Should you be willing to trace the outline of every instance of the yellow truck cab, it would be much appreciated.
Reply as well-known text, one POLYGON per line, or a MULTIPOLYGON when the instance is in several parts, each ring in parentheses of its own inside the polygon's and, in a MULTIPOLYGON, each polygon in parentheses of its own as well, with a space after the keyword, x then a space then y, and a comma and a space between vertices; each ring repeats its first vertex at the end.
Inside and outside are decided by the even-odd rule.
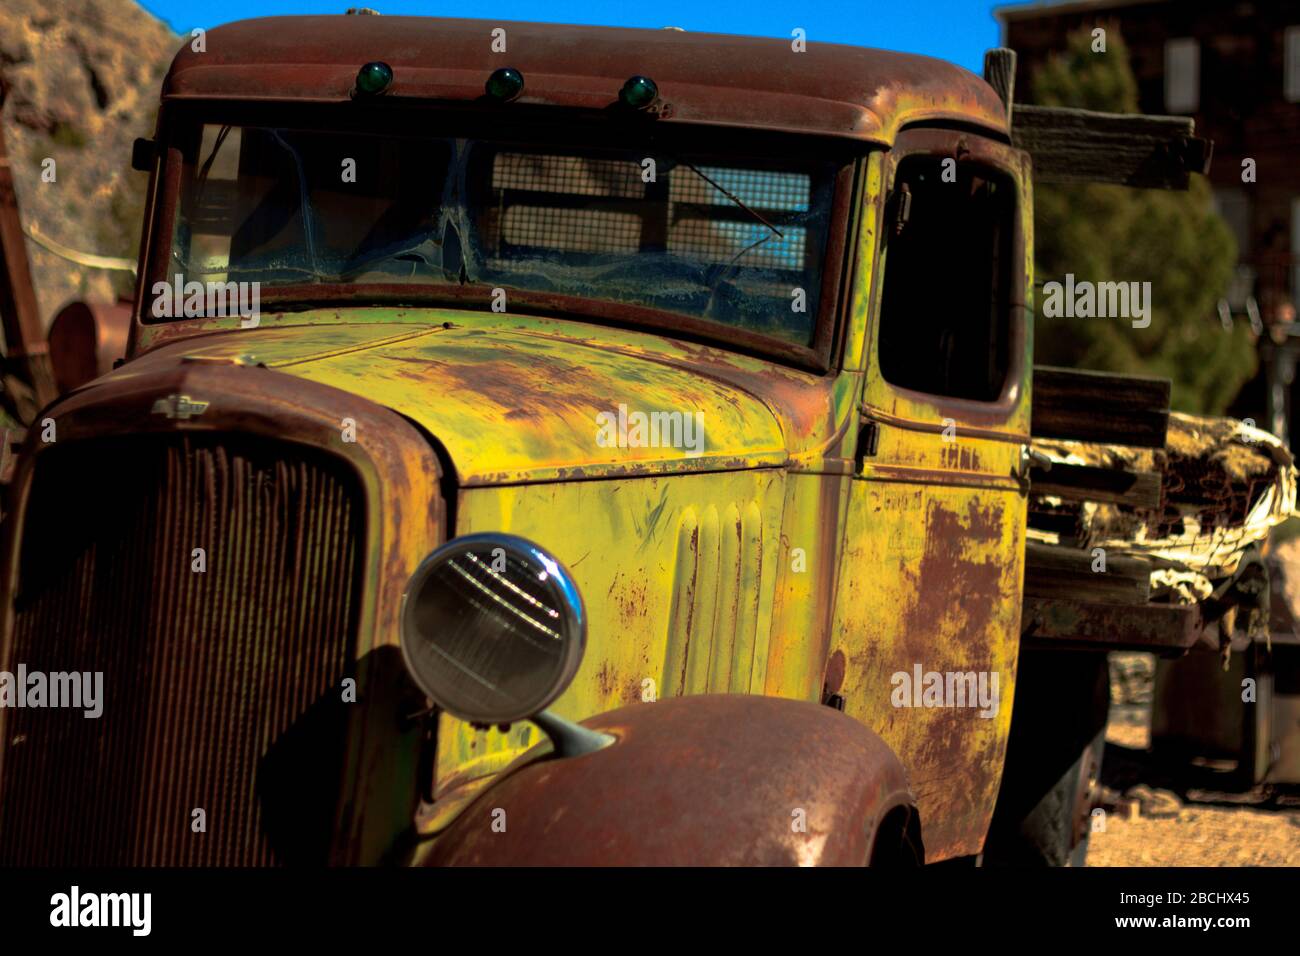
MULTIPOLYGON (((104 714, 0 711, 0 856, 10 862, 183 865, 309 863, 898 864, 976 859, 991 838, 1020 686, 1032 347, 1032 199, 1029 154, 1013 146, 1006 104, 983 78, 927 57, 809 42, 659 31, 380 16, 303 16, 233 22, 182 48, 164 81, 156 138, 137 157, 151 180, 127 361, 48 406, 31 430, 13 483, 4 551, 2 665, 103 673, 104 714)), ((1056 683, 1034 718, 1069 709, 1083 733, 1042 761, 1050 780, 1011 795, 1010 842, 1044 795, 1058 795, 1050 862, 1078 859, 1095 736, 1105 716, 1103 655, 1077 679, 1056 683)))

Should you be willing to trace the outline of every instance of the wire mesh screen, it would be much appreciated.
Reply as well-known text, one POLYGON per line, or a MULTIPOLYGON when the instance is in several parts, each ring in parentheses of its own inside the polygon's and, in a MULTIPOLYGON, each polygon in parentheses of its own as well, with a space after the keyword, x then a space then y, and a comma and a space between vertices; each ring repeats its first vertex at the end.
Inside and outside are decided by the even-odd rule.
POLYGON ((596 159, 579 156, 499 152, 493 159, 489 242, 495 256, 507 256, 513 250, 626 254, 641 251, 663 252, 706 263, 734 263, 745 268, 804 271, 808 253, 806 228, 790 220, 809 211, 812 177, 802 173, 723 167, 691 167, 683 164, 653 175, 646 161, 596 159))
POLYGON ((802 227, 780 226, 781 236, 777 235, 768 227, 756 222, 712 221, 701 219, 681 219, 670 228, 668 247, 671 252, 707 261, 726 262, 736 259, 743 265, 756 268, 799 270, 803 267, 805 249, 805 232, 802 227))
POLYGON ((503 212, 501 229, 504 240, 509 246, 550 249, 560 251, 599 253, 605 252, 634 253, 640 248, 641 220, 637 215, 590 209, 559 208, 518 205, 509 207, 503 212))
POLYGON ((674 175, 671 182, 670 197, 674 202, 699 204, 732 205, 729 193, 751 208, 774 211, 807 212, 812 179, 806 174, 776 171, 745 169, 725 167, 697 167, 698 174, 683 166, 680 175, 674 175))
POLYGON ((492 182, 495 191, 510 189, 583 195, 641 198, 645 192, 640 167, 629 161, 595 159, 586 157, 498 152, 494 158, 492 182))

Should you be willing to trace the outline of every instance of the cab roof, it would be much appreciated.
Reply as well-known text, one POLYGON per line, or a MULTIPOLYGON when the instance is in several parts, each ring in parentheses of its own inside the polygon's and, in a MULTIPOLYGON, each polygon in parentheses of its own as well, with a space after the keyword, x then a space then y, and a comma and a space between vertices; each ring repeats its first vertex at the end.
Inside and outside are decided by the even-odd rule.
POLYGON ((484 82, 495 69, 510 65, 525 75, 525 90, 515 102, 598 110, 610 108, 627 78, 640 73, 655 80, 660 94, 659 121, 752 128, 847 138, 889 145, 902 127, 920 123, 962 123, 1007 136, 1006 114, 996 92, 979 77, 951 63, 923 56, 809 41, 804 51, 795 53, 790 40, 659 30, 396 16, 340 15, 267 17, 240 21, 208 30, 200 53, 188 41, 174 59, 163 86, 163 101, 204 100, 347 102, 360 66, 379 59, 393 67, 394 80, 385 97, 469 102, 484 96, 484 82), (493 30, 504 29, 507 53, 493 52, 493 30))

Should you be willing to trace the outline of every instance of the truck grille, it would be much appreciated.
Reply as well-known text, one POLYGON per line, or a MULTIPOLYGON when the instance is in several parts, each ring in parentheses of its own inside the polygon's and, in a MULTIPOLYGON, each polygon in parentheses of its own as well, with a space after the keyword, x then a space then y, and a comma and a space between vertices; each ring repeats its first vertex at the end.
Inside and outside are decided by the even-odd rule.
POLYGON ((356 476, 339 459, 303 447, 245 436, 188 434, 71 443, 42 452, 24 520, 12 647, 0 671, 103 672, 102 716, 90 720, 77 708, 0 710, 0 862, 10 865, 255 865, 326 861, 338 798, 346 725, 339 688, 353 661, 364 518, 363 501, 356 476))

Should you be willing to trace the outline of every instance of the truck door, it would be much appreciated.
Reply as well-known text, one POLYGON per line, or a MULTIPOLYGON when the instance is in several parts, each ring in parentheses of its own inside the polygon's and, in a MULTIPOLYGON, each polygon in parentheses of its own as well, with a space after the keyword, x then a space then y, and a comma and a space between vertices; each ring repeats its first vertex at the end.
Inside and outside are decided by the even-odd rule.
POLYGON ((865 355, 861 429, 838 578, 831 651, 843 653, 845 710, 885 737, 906 766, 921 814, 927 861, 980 852, 995 802, 1008 738, 1019 637, 1026 501, 1019 474, 1029 431, 1031 231, 1028 161, 1024 153, 971 134, 941 129, 904 132, 884 162, 886 188, 876 250, 884 267, 876 270, 865 355))

